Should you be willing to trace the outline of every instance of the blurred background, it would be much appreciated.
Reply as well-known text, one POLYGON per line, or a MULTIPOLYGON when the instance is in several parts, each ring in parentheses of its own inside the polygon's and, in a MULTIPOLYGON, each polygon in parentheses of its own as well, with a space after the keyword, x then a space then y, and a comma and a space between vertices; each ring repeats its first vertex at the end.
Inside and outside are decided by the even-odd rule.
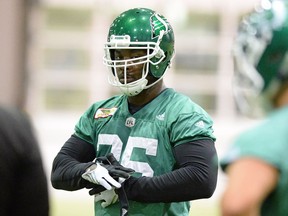
MULTIPOLYGON (((47 176, 49 178, 53 158, 73 132, 74 126, 81 114, 94 102, 116 94, 118 90, 108 85, 107 78, 107 69, 102 65, 103 47, 110 24, 117 15, 125 10, 136 7, 147 7, 155 10, 164 15, 173 26, 176 39, 176 55, 172 67, 164 79, 167 85, 187 95, 207 110, 214 120, 215 124, 216 146, 220 157, 227 148, 237 133, 250 126, 253 121, 238 115, 231 94, 231 78, 233 71, 233 65, 231 59, 231 47, 239 19, 253 8, 259 4, 259 0, 245 0, 241 1, 221 0, 144 0, 108 0, 0 0, 0 48, 0 104, 11 105, 25 109, 31 116, 38 136, 47 176)), ((83 190, 75 192, 56 191, 49 185, 51 205, 51 216, 64 216, 93 215, 93 197, 88 196, 88 191, 83 190)), ((220 169, 217 189, 211 199, 192 202, 191 215, 220 216, 218 202, 226 182, 226 179, 220 169)))

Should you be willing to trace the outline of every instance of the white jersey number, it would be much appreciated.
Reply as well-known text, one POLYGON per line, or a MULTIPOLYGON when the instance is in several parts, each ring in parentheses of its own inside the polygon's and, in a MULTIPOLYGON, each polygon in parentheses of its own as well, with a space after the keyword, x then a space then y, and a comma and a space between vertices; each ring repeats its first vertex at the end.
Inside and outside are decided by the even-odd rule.
MULTIPOLYGON (((132 161, 131 158, 133 151, 134 148, 140 148, 145 149, 146 156, 147 155, 156 156, 158 144, 158 141, 155 139, 139 137, 129 137, 127 143, 126 147, 123 153, 122 161, 120 162, 123 166, 128 167, 133 169, 137 172, 142 173, 142 176, 152 177, 154 173, 154 172, 150 166, 147 162, 132 161)), ((119 162, 121 154, 123 146, 123 142, 121 140, 118 135, 104 134, 100 134, 98 138, 97 148, 98 150, 101 145, 111 145, 111 151, 114 155, 119 162)))

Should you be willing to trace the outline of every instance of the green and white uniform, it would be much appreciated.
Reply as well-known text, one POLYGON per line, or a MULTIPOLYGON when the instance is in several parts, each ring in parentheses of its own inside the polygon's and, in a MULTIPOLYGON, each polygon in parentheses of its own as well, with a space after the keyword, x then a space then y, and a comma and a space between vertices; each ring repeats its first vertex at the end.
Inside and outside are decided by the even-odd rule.
POLYGON ((287 106, 271 114, 268 119, 262 122, 254 128, 241 134, 221 161, 221 165, 224 170, 231 163, 239 158, 249 156, 258 158, 270 164, 280 171, 279 179, 276 188, 268 197, 264 202, 261 211, 261 216, 266 216, 277 215, 281 216, 288 215, 288 160, 287 156, 288 150, 288 106, 287 106))
MULTIPOLYGON (((136 171, 132 176, 144 176, 151 177, 160 175, 172 171, 175 165, 175 161, 172 151, 173 147, 189 142, 197 140, 210 138, 215 141, 212 126, 213 122, 207 113, 199 106, 193 102, 187 97, 181 94, 177 93, 172 89, 167 89, 134 114, 130 114, 128 107, 127 96, 123 95, 119 96, 115 96, 107 100, 101 101, 94 104, 83 114, 75 128, 75 135, 92 144, 96 152, 96 157, 103 156, 112 151, 115 157, 123 166, 131 168, 136 171)), ((178 215, 188 215, 190 207, 189 202, 169 203, 141 203, 133 201, 129 201, 129 215, 178 215)), ((95 215, 119 215, 119 202, 104 208, 103 209, 98 201, 95 205, 95 215)))

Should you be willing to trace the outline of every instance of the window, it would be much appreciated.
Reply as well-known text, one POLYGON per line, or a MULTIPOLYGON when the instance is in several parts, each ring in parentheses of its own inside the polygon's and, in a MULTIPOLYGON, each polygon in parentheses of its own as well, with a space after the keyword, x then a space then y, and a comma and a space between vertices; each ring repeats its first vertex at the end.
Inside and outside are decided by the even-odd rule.
POLYGON ((89 30, 92 25, 92 21, 93 11, 89 9, 82 9, 72 8, 66 7, 68 8, 49 7, 51 8, 46 8, 45 12, 46 16, 46 25, 50 30, 54 29, 55 30, 76 30, 78 31, 89 30))
POLYGON ((90 58, 91 56, 88 50, 80 49, 82 48, 74 49, 69 49, 67 48, 59 49, 48 48, 44 50, 44 67, 45 69, 54 70, 82 70, 89 69, 91 60, 90 58))
POLYGON ((86 109, 86 104, 88 104, 89 97, 89 92, 86 90, 73 88, 69 89, 63 89, 49 88, 45 90, 44 99, 45 97, 44 102, 46 109, 53 110, 82 110, 86 109))
POLYGON ((201 54, 195 54, 193 52, 189 53, 178 53, 175 57, 175 64, 174 62, 175 68, 175 72, 178 73, 186 74, 199 73, 200 70, 203 75, 203 73, 208 74, 215 74, 217 70, 218 64, 218 57, 217 55, 205 53, 201 54))

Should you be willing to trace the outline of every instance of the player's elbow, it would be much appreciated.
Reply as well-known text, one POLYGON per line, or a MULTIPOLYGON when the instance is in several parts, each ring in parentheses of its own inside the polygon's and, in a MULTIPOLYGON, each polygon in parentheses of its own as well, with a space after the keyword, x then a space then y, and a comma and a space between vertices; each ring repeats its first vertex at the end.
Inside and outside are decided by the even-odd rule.
POLYGON ((58 189, 62 189, 62 185, 60 180, 59 178, 59 174, 58 176, 57 172, 52 170, 50 178, 50 181, 53 188, 58 189))
POLYGON ((212 197, 216 189, 218 177, 218 167, 216 166, 211 166, 210 169, 205 168, 204 170, 201 166, 201 168, 195 169, 195 167, 191 167, 192 170, 194 174, 193 179, 193 184, 191 184, 191 186, 194 192, 193 193, 193 194, 197 194, 196 199, 208 198, 212 197))
POLYGON ((199 169, 198 175, 198 179, 202 184, 203 195, 204 197, 202 198, 210 198, 214 193, 216 189, 218 178, 218 158, 216 157, 210 164, 210 165, 204 168, 202 166, 202 169, 199 169))
POLYGON ((58 189, 62 190, 73 191, 83 188, 84 187, 77 186, 81 183, 76 182, 76 180, 66 180, 66 181, 61 178, 58 174, 52 173, 50 178, 51 184, 54 189, 58 189))
POLYGON ((210 198, 214 193, 216 189, 218 177, 218 172, 216 167, 215 170, 214 170, 209 174, 205 175, 207 176, 203 182, 203 186, 202 186, 204 193, 204 197, 202 198, 210 198))
POLYGON ((203 185, 202 190, 202 194, 203 198, 208 198, 212 197, 213 193, 214 194, 216 187, 217 182, 217 178, 215 179, 211 179, 205 183, 203 185))
POLYGON ((203 177, 197 181, 194 181, 194 184, 190 186, 193 187, 193 194, 197 196, 193 198, 196 199, 206 199, 212 197, 216 189, 217 181, 217 175, 206 175, 205 177, 201 176, 203 177), (196 188, 195 186, 196 184, 196 188))
POLYGON ((212 197, 215 191, 215 187, 211 188, 208 188, 205 193, 203 198, 208 198, 212 197))

